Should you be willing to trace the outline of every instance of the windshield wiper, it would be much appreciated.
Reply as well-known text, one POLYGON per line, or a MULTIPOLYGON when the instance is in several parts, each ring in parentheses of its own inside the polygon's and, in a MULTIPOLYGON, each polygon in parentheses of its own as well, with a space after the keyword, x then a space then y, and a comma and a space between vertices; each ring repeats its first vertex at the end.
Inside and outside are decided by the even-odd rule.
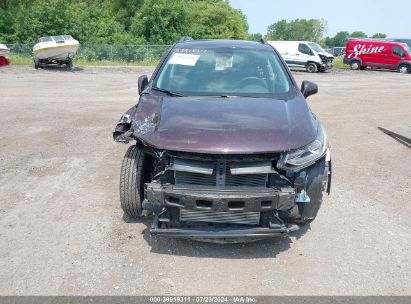
POLYGON ((183 97, 185 96, 180 93, 176 92, 174 92, 169 90, 163 89, 156 87, 152 87, 151 89, 156 91, 163 92, 171 96, 183 97))

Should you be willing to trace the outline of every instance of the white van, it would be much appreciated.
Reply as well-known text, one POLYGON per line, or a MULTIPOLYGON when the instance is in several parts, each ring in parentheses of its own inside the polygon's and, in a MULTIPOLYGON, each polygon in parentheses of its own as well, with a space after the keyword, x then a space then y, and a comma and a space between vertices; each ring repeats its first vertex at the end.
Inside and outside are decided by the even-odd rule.
POLYGON ((318 71, 323 72, 332 67, 332 63, 334 56, 321 48, 318 44, 314 42, 302 41, 268 41, 268 43, 275 47, 282 56, 286 62, 289 67, 298 67, 305 68, 308 72, 313 73, 318 71))

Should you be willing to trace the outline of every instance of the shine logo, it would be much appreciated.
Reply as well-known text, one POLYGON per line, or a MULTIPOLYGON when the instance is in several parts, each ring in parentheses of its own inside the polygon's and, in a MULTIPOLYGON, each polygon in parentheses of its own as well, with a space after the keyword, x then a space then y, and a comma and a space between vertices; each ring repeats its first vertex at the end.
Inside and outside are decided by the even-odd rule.
POLYGON ((350 54, 349 54, 348 58, 354 58, 364 54, 375 54, 383 52, 384 48, 384 46, 373 46, 371 43, 368 48, 366 45, 358 44, 356 45, 355 45, 352 53, 350 54))

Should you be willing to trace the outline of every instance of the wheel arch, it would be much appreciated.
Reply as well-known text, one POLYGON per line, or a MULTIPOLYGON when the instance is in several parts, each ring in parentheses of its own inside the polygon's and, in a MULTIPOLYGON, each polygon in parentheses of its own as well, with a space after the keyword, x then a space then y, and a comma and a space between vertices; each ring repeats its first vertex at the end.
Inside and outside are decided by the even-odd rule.
POLYGON ((411 69, 411 62, 407 61, 399 61, 399 62, 396 67, 397 71, 401 66, 407 66, 409 70, 410 73, 411 69))

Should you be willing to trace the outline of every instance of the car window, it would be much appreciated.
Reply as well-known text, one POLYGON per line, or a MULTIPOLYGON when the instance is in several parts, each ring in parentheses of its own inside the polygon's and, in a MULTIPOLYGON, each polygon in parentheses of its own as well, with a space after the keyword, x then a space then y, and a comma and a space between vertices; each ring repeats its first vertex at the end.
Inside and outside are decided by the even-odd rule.
POLYGON ((393 54, 397 56, 403 57, 405 56, 405 52, 404 51, 401 47, 397 46, 394 46, 393 49, 393 54))
POLYGON ((309 45, 314 51, 319 52, 324 52, 324 51, 318 44, 314 43, 308 43, 309 45))
POLYGON ((240 48, 175 48, 168 57, 167 61, 161 68, 153 82, 153 86, 166 90, 180 93, 186 96, 218 95, 233 96, 272 97, 287 99, 294 97, 293 85, 289 76, 276 53, 270 50, 260 50, 240 48))
POLYGON ((312 53, 311 49, 305 44, 301 43, 300 43, 298 47, 298 51, 304 54, 311 55, 312 53))

